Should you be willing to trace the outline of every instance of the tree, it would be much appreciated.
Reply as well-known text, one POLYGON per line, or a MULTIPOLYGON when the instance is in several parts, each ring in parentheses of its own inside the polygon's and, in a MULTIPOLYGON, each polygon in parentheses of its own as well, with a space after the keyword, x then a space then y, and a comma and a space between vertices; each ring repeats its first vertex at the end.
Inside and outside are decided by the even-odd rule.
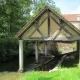
POLYGON ((31 10, 30 6, 32 2, 31 0, 1 0, 0 3, 1 1, 0 6, 0 12, 1 10, 0 15, 0 35, 2 36, 6 36, 11 35, 11 36, 15 34, 22 26, 23 28, 23 26, 27 21, 30 15, 30 10, 31 10))
MULTIPOLYGON (((14 57, 18 55, 18 41, 12 37, 22 28, 20 27, 23 27, 29 19, 30 15, 31 7, 30 7, 32 3, 32 0, 0 0, 0 48, 1 46, 0 51, 0 61, 10 60, 11 59, 16 58, 14 57)), ((27 50, 28 48, 28 52, 25 48, 24 49, 26 55, 26 51, 28 53, 30 51, 29 46, 31 45, 28 45, 26 46, 26 44, 23 46, 26 47, 27 47, 27 50)))
POLYGON ((34 15, 35 14, 43 7, 41 6, 48 4, 52 6, 56 11, 60 12, 60 9, 59 8, 55 6, 55 2, 52 0, 0 0, 0 36, 4 37, 13 36, 14 36, 17 31, 26 24, 26 22, 32 18, 30 15, 31 10, 32 10, 34 15))
POLYGON ((33 0, 33 11, 32 9, 34 16, 44 5, 48 4, 51 5, 53 9, 54 9, 59 13, 61 13, 59 8, 56 6, 54 1, 52 0, 33 0))

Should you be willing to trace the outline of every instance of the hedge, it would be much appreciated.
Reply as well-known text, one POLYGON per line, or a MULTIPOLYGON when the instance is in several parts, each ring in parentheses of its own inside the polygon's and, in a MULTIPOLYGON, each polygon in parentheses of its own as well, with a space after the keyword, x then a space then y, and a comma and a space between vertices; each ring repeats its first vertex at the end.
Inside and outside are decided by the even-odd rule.
MULTIPOLYGON (((18 53, 19 48, 19 44, 18 40, 17 40, 13 38, 1 38, 0 41, 0 61, 3 61, 10 60, 16 57, 17 55, 18 57, 18 55, 19 51, 18 53)), ((32 52, 32 43, 28 41, 29 42, 24 41, 24 56, 26 56, 30 53, 32 52)))

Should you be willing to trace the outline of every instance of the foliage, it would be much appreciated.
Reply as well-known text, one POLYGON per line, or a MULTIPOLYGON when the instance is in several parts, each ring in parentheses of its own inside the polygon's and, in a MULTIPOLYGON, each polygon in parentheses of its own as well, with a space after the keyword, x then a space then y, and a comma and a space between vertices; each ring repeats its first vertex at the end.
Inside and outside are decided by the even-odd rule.
POLYGON ((62 54, 62 50, 60 49, 58 50, 59 54, 62 54))
MULTIPOLYGON (((31 10, 33 10, 34 14, 41 9, 43 5, 48 4, 52 5, 53 9, 54 8, 54 4, 56 4, 51 0, 38 0, 38 3, 35 2, 35 0, 4 0, 0 0, 0 60, 3 61, 12 59, 13 57, 18 55, 18 41, 14 39, 13 38, 13 37, 26 23, 27 22, 33 17, 31 16, 30 15, 31 10), (35 5, 33 8, 31 7, 34 5, 35 5), (34 3, 32 2, 34 1, 34 3)), ((24 52, 26 56, 33 51, 32 48, 32 42, 31 42, 27 41, 29 42, 24 42, 24 52)))
MULTIPOLYGON (((18 41, 14 39, 13 40, 13 36, 21 29, 21 27, 25 26, 23 25, 27 23, 26 22, 30 19, 29 15, 30 16, 31 7, 29 6, 32 4, 32 0, 0 0, 0 60, 2 61, 9 60, 13 58, 15 57, 13 56, 17 56, 18 52, 18 41)), ((25 49, 24 48, 24 52, 26 52, 26 50, 28 47, 25 49)), ((24 46, 26 46, 25 44, 24 46)))
POLYGON ((10 36, 14 36, 15 33, 22 27, 23 27, 23 26, 26 22, 29 17, 30 13, 30 9, 31 11, 30 6, 30 5, 32 1, 30 0, 1 0, 0 9, 1 13, 0 11, 0 36, 4 36, 5 37, 10 36))
POLYGON ((76 43, 77 42, 73 43, 73 47, 72 45, 73 51, 76 51, 77 50, 76 43))
POLYGON ((56 6, 54 1, 52 0, 32 0, 34 1, 33 4, 34 4, 33 7, 33 15, 35 15, 44 5, 48 5, 52 6, 53 10, 54 9, 59 13, 61 13, 59 8, 56 6))
POLYGON ((44 72, 34 72, 36 71, 26 73, 23 77, 18 80, 80 80, 80 68, 76 67, 77 68, 62 68, 55 72, 50 73, 44 72))
POLYGON ((33 42, 28 41, 24 41, 24 52, 25 58, 28 54, 29 55, 33 53, 33 42))
MULTIPOLYGON (((4 61, 12 59, 18 56, 19 50, 19 45, 17 40, 13 38, 8 38, 4 39, 6 38, 1 38, 0 41, 0 61, 4 61)), ((34 43, 27 41, 29 42, 24 41, 24 55, 25 57, 30 54, 33 50, 32 46, 33 44, 34 43)))
POLYGON ((17 55, 18 53, 18 43, 15 39, 11 38, 5 38, 7 39, 1 38, 0 41, 0 61, 10 60, 11 59, 17 55))
POLYGON ((23 27, 26 23, 27 22, 33 17, 29 15, 31 14, 30 13, 32 9, 34 16, 44 5, 48 4, 52 6, 53 8, 59 12, 60 12, 60 9, 57 7, 56 6, 54 1, 52 0, 0 0, 0 12, 1 10, 0 15, 0 37, 13 37, 17 31, 18 31, 22 28, 20 27, 23 27))

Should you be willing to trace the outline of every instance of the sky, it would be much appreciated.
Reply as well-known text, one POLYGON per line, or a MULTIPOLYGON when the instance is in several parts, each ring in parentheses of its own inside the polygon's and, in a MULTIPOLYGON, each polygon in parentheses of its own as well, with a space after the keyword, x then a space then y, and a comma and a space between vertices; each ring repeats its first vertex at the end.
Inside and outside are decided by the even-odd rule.
POLYGON ((80 0, 54 0, 56 6, 60 8, 62 14, 80 14, 80 0))

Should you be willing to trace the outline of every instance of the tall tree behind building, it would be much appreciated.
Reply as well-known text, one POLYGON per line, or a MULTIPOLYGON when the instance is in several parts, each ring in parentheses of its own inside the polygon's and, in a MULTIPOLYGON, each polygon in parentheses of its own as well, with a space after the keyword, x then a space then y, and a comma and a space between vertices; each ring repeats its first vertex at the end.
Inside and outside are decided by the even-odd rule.
POLYGON ((53 6, 51 7, 59 13, 61 13, 60 10, 61 9, 56 6, 54 1, 52 0, 33 0, 33 8, 32 12, 34 16, 44 5, 48 5, 53 6))
POLYGON ((12 35, 12 36, 22 27, 24 27, 22 26, 26 23, 26 19, 27 21, 30 15, 30 10, 31 12, 30 8, 31 10, 30 6, 32 2, 31 0, 0 0, 0 36, 3 36, 4 37, 12 35))

